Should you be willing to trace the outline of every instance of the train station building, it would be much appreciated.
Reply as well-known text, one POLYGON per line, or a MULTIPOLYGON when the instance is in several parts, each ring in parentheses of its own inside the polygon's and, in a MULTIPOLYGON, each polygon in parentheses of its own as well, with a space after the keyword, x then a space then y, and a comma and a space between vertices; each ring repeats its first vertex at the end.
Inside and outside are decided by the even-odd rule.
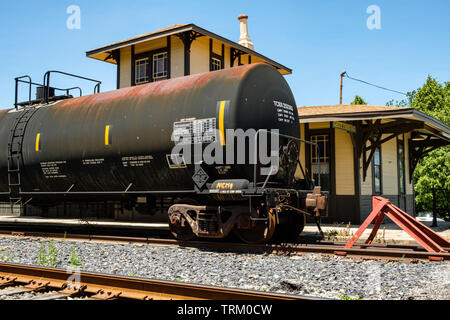
POLYGON ((300 160, 304 169, 297 170, 297 175, 300 179, 306 175, 318 181, 319 164, 320 160, 321 186, 330 193, 329 212, 328 222, 362 223, 372 211, 372 196, 380 196, 390 199, 391 202, 412 215, 416 214, 414 198, 414 170, 419 160, 433 150, 450 144, 450 127, 435 119, 415 109, 385 106, 355 105, 333 105, 329 106, 298 107, 301 130, 301 138, 320 144, 320 158, 313 148, 302 146, 300 153, 300 160))
MULTIPOLYGON (((395 204, 412 215, 416 214, 414 202, 414 170, 420 158, 429 152, 450 143, 450 127, 431 117, 414 109, 380 106, 354 105, 332 105, 326 106, 299 107, 298 111, 300 122, 301 138, 319 144, 320 148, 320 156, 312 148, 302 144, 300 152, 300 165, 295 176, 299 178, 311 178, 318 182, 319 158, 320 157, 321 187, 330 193, 329 215, 325 222, 344 222, 361 223, 371 212, 372 196, 379 195, 388 198, 395 204)), ((123 88, 151 82, 224 69, 255 63, 266 63, 274 67, 284 76, 292 73, 291 69, 257 52, 248 32, 247 16, 243 15, 238 17, 240 25, 240 38, 237 43, 193 24, 176 25, 160 30, 135 37, 86 52, 87 57, 117 65, 117 88, 123 88)))

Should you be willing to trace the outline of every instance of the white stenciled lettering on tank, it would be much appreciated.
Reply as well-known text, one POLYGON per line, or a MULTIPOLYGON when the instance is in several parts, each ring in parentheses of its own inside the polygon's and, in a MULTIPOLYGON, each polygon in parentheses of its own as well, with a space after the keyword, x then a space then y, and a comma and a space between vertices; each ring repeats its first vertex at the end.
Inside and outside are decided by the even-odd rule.
POLYGON ((97 165, 102 164, 104 163, 104 159, 103 158, 101 159, 83 159, 82 161, 83 165, 97 165))
POLYGON ((215 141, 214 131, 217 127, 216 126, 216 118, 210 118, 208 119, 197 119, 184 120, 174 123, 173 134, 172 138, 176 144, 180 143, 184 144, 199 143, 210 143, 215 141))
POLYGON ((277 109, 277 114, 278 122, 290 124, 295 124, 294 107, 286 103, 284 103, 277 101, 273 101, 274 105, 277 109))
POLYGON ((68 177, 66 175, 61 173, 61 166, 66 164, 66 161, 54 161, 52 162, 42 162, 40 163, 42 171, 42 172, 47 179, 66 178, 68 177))
POLYGON ((123 167, 142 167, 147 164, 150 164, 153 159, 153 156, 149 155, 145 155, 147 156, 134 156, 122 157, 122 163, 123 167))

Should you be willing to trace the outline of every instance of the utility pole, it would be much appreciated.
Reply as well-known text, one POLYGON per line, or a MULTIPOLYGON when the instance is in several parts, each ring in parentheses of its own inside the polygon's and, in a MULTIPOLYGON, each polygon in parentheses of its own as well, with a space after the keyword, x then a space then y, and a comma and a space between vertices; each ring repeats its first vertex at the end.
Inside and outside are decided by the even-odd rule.
POLYGON ((344 71, 341 73, 340 86, 340 103, 342 106, 343 94, 343 77, 347 74, 346 71, 344 71))

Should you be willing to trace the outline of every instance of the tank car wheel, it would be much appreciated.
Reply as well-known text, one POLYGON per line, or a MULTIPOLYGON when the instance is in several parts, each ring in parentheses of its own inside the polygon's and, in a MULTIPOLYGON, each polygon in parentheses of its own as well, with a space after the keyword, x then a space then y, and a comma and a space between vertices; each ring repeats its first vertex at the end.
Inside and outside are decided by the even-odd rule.
POLYGON ((271 240, 275 232, 276 224, 276 218, 274 213, 270 212, 268 215, 268 221, 253 221, 252 224, 253 224, 251 229, 241 229, 235 228, 234 231, 238 238, 244 242, 250 244, 254 244, 265 243, 271 240))
POLYGON ((293 242, 297 240, 299 236, 303 231, 305 227, 306 223, 306 218, 305 214, 300 213, 291 211, 287 211, 280 214, 286 215, 287 220, 283 223, 278 225, 276 230, 275 239, 282 242, 293 242))
MULTIPOLYGON (((179 211, 175 211, 169 214, 169 224, 170 230, 172 234, 177 240, 182 241, 188 241, 192 240, 196 237, 192 230, 190 226, 183 216, 179 211)), ((198 202, 192 199, 188 198, 181 199, 177 199, 174 204, 198 205, 198 202)))

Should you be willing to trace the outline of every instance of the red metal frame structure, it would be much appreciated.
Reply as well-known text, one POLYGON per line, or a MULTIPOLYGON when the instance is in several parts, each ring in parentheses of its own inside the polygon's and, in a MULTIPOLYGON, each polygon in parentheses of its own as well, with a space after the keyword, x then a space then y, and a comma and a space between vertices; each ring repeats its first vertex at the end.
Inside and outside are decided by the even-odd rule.
POLYGON ((352 248, 355 243, 370 224, 374 221, 374 226, 370 235, 364 244, 371 244, 377 233, 386 215, 389 218, 404 230, 430 253, 450 252, 450 242, 445 239, 422 223, 418 221, 394 205, 387 199, 376 196, 374 196, 372 200, 373 210, 369 216, 345 246, 346 249, 352 248))

